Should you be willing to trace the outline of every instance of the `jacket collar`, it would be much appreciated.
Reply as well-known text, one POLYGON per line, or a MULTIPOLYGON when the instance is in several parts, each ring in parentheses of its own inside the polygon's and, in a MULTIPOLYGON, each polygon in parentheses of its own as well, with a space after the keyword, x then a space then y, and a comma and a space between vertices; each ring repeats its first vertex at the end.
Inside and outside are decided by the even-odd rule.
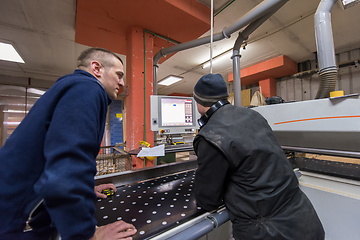
MULTIPOLYGON (((106 92, 105 88, 104 87, 100 81, 94 76, 90 73, 86 71, 80 69, 76 69, 73 73, 73 75, 84 75, 90 77, 91 80, 96 82, 105 92, 107 96, 108 100, 108 104, 109 106, 112 102, 112 99, 110 98, 106 92)), ((58 81, 62 79, 67 76, 64 76, 60 78, 59 77, 58 81)))

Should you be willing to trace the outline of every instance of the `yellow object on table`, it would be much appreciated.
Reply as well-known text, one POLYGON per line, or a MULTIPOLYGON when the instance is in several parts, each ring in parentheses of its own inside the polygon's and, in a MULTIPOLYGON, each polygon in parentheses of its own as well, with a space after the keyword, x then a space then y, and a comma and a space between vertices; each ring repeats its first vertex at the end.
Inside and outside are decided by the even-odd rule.
POLYGON ((139 143, 141 147, 148 147, 146 148, 150 147, 150 143, 149 143, 145 141, 140 141, 139 143))
POLYGON ((104 194, 106 195, 109 196, 115 195, 113 194, 115 193, 113 189, 109 188, 107 189, 105 189, 100 192, 104 194))

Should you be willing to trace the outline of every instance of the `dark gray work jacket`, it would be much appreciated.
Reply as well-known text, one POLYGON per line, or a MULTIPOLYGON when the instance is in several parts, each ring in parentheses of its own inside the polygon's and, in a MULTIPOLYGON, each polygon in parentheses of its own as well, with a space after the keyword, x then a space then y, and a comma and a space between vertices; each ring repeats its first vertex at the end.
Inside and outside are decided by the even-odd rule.
POLYGON ((298 181, 288 160, 266 120, 258 113, 248 108, 238 107, 228 104, 217 110, 209 119, 207 123, 203 126, 194 140, 194 148, 196 152, 202 159, 197 159, 202 165, 196 173, 195 193, 198 204, 207 211, 214 207, 214 204, 209 204, 209 195, 204 199, 207 183, 206 179, 213 178, 223 179, 224 184, 220 190, 223 194, 223 200, 229 212, 233 227, 233 234, 236 239, 274 239, 278 240, 283 239, 324 239, 324 231, 321 223, 311 203, 304 193, 299 188, 298 181), (223 161, 224 165, 228 166, 228 169, 213 169, 214 174, 210 176, 204 176, 200 169, 206 169, 206 165, 212 161, 223 161), (215 148, 218 154, 211 153, 215 148))

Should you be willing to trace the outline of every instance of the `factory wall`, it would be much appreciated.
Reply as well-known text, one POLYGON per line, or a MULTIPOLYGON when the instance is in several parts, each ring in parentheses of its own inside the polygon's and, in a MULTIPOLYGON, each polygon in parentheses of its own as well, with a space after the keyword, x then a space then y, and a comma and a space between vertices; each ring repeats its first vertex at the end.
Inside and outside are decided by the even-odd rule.
MULTIPOLYGON (((54 83, 51 81, 18 77, 0 75, 0 117, 2 121, 0 128, 0 146, 2 146, 7 138, 12 132, 17 125, 11 125, 8 120, 15 122, 19 122, 30 109, 35 102, 40 96, 41 92, 45 91, 54 83), (16 105, 16 108, 11 107, 21 112, 15 113, 6 112, 10 105, 16 105)), ((276 80, 276 94, 286 101, 302 101, 315 99, 319 86, 319 77, 316 71, 317 65, 315 60, 299 63, 300 74, 284 77, 276 80)), ((360 63, 360 48, 352 50, 346 51, 336 54, 336 61, 339 66, 338 75, 338 79, 335 90, 343 90, 345 95, 347 94, 360 93, 360 63)), ((123 128, 118 122, 123 119, 122 110, 120 106, 125 101, 119 101, 119 105, 115 110, 110 108, 109 112, 113 118, 113 123, 116 122, 118 127, 123 128)), ((104 135, 110 139, 104 142, 113 144, 124 141, 118 133, 114 135, 112 130, 115 126, 111 126, 110 133, 104 135)), ((242 86, 242 90, 251 89, 251 97, 259 88, 258 84, 253 84, 248 86, 242 86)), ((233 93, 233 86, 232 82, 227 82, 228 86, 229 92, 233 93)), ((120 129, 121 132, 127 129, 120 129)))
MULTIPOLYGON (((319 78, 318 74, 315 70, 317 69, 317 64, 315 60, 298 63, 299 67, 299 74, 292 75, 276 79, 276 95, 281 97, 286 101, 303 101, 315 99, 315 97, 319 87, 319 78), (296 75, 303 75, 300 77, 296 75)), ((340 66, 338 70, 338 79, 335 90, 343 90, 345 95, 356 93, 360 93, 360 48, 350 50, 336 54, 337 65, 340 66), (340 65, 350 65, 344 67, 340 65), (354 64, 355 60, 359 63, 354 64)), ((256 91, 259 91, 259 84, 257 83, 246 86, 242 85, 241 90, 251 89, 251 96, 253 96, 256 91)), ((233 82, 227 82, 227 74, 225 78, 228 88, 229 93, 234 93, 234 89, 233 82)))
MULTIPOLYGON (((302 101, 315 99, 315 97, 319 87, 319 77, 317 73, 313 73, 315 74, 310 74, 299 77, 289 76, 277 79, 276 84, 276 94, 286 101, 302 101)), ((356 93, 360 93, 360 63, 358 67, 357 65, 352 65, 344 67, 340 67, 338 70, 338 80, 336 84, 336 90, 343 90, 345 95, 350 94, 356 93)), ((360 58, 360 49, 353 50, 336 54, 337 65, 341 65, 348 62, 354 61, 358 61, 360 58)), ((312 70, 317 68, 315 61, 308 61, 305 68, 309 68, 304 71, 304 73, 312 70)))

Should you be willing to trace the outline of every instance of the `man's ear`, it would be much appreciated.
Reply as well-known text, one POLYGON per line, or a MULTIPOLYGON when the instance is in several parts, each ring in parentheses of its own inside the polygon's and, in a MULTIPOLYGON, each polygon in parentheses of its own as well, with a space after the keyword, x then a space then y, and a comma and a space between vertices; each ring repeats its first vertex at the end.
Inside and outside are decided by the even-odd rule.
POLYGON ((91 73, 96 77, 98 78, 101 77, 103 69, 102 65, 97 61, 96 62, 95 60, 91 62, 90 65, 91 69, 91 73))

